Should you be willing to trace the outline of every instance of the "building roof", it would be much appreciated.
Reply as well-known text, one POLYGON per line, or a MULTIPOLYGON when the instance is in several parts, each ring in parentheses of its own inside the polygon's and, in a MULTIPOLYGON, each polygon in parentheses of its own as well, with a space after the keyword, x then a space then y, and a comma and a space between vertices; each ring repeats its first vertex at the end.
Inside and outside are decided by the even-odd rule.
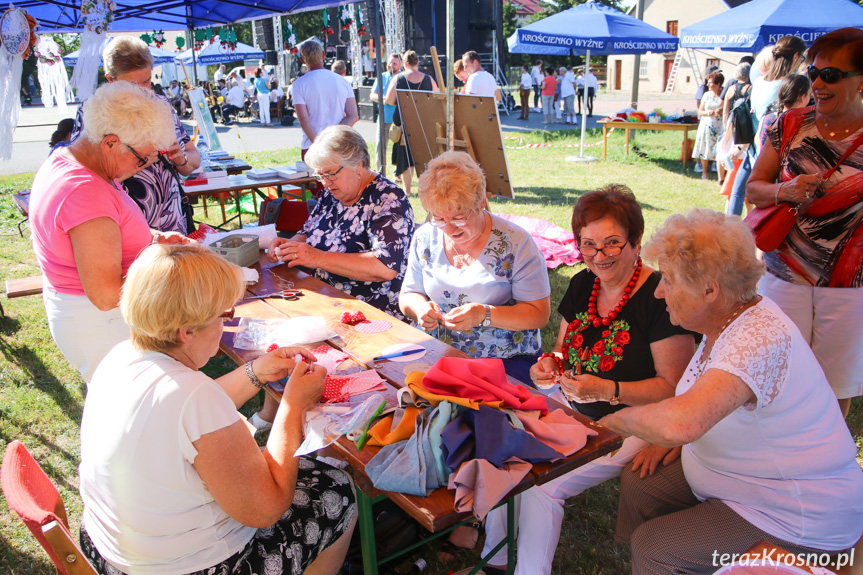
POLYGON ((725 0, 726 4, 728 4, 729 8, 735 8, 750 1, 751 0, 725 0))
POLYGON ((543 8, 538 0, 508 0, 506 1, 516 7, 517 16, 530 16, 543 10, 543 8))

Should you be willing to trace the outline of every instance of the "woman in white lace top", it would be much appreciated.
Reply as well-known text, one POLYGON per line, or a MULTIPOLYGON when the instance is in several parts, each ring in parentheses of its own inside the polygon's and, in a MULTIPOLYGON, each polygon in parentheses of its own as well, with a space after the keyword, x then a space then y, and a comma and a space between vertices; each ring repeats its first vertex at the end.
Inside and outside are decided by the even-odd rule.
POLYGON ((705 336, 677 386, 675 397, 653 404, 623 409, 598 422, 624 435, 632 435, 666 447, 684 445, 681 459, 640 481, 631 469, 623 470, 616 540, 631 543, 633 573, 671 573, 706 574, 715 572, 723 554, 741 554, 763 539, 794 553, 837 553, 853 547, 863 532, 863 474, 855 458, 857 450, 820 365, 798 329, 771 299, 757 295, 756 285, 765 267, 756 257, 751 231, 742 221, 708 210, 695 210, 688 215, 673 215, 644 247, 645 258, 657 261, 663 277, 655 294, 666 299, 672 322, 705 336))

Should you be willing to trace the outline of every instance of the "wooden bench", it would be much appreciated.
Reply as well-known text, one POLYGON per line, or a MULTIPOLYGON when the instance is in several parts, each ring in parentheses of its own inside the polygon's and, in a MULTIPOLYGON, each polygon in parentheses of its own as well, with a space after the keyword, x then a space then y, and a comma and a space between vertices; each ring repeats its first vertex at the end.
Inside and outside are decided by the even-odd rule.
POLYGON ((5 283, 5 289, 8 299, 41 294, 43 290, 43 279, 41 275, 30 277, 6 280, 5 283))

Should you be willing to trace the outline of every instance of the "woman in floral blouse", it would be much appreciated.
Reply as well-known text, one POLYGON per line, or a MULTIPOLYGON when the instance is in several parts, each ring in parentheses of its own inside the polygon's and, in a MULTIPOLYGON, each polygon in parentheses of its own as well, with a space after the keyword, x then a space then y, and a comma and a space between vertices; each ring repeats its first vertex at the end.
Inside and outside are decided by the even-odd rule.
MULTIPOLYGON (((563 317, 553 352, 542 357, 531 369, 530 376, 539 387, 553 387, 550 397, 563 401, 570 400, 574 409, 594 420, 630 405, 645 405, 673 396, 675 387, 695 350, 694 335, 671 323, 665 301, 654 295, 660 275, 641 263, 640 253, 644 222, 641 209, 632 192, 625 186, 613 184, 580 196, 573 211, 572 228, 587 268, 574 276, 558 309, 563 317), (575 373, 560 374, 566 367, 574 368, 575 373), (561 390, 554 384, 559 379, 561 390)), ((517 524, 519 529, 516 574, 544 574, 550 572, 561 529, 565 500, 620 474, 623 467, 632 461, 642 477, 653 472, 660 463, 667 465, 679 457, 680 448, 670 449, 660 448, 635 437, 628 437, 617 452, 593 461, 561 477, 523 492, 517 524)), ((488 515, 484 555, 502 540, 506 532, 506 514, 499 508, 488 515)), ((505 546, 489 563, 497 568, 507 561, 505 546)), ((487 567, 486 573, 498 573, 487 567)))
POLYGON ((540 330, 548 322, 550 310, 550 288, 544 257, 528 233, 519 227, 484 210, 486 180, 481 168, 464 152, 446 152, 431 161, 419 181, 419 198, 430 217, 428 224, 419 228, 411 246, 408 268, 399 301, 402 312, 426 331, 434 330, 438 338, 474 357, 502 357, 508 374, 522 381, 529 382, 529 370, 541 351, 540 330))
POLYGON ((398 306, 398 298, 407 265, 407 254, 414 228, 413 211, 404 192, 383 176, 371 170, 367 144, 359 133, 347 126, 334 125, 320 133, 308 151, 305 160, 326 188, 300 233, 289 240, 278 238, 271 243, 268 255, 271 261, 282 261, 291 267, 300 266, 314 270, 315 277, 359 299, 400 319, 404 319, 398 306))

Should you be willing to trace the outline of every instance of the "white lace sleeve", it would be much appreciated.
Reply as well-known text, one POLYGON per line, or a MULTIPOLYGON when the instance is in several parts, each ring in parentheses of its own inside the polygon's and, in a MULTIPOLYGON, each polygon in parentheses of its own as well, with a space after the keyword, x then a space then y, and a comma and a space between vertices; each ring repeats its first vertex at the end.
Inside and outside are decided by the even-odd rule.
POLYGON ((756 396, 756 405, 748 404, 743 407, 751 411, 765 408, 777 397, 789 375, 789 361, 792 345, 792 339, 783 322, 772 310, 760 307, 755 307, 745 313, 723 333, 716 345, 707 368, 721 370, 741 378, 756 396))

